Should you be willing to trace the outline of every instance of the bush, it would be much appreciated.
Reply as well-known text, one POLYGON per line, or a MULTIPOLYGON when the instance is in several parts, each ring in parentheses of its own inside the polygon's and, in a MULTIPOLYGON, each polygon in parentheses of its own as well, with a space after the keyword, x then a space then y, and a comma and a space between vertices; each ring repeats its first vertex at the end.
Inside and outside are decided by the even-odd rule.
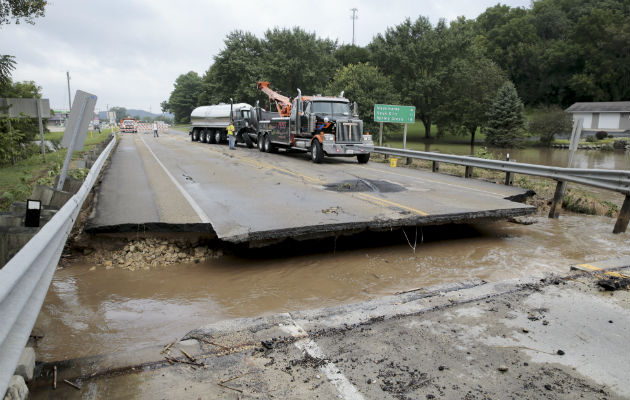
POLYGON ((623 139, 618 139, 620 140, 615 140, 613 143, 613 148, 616 149, 625 149, 628 143, 627 141, 623 139))
POLYGON ((601 150, 604 151, 614 151, 614 147, 610 144, 606 143, 607 144, 602 145, 601 150))
POLYGON ((558 106, 545 108, 542 112, 535 114, 528 124, 528 129, 531 134, 539 136, 539 140, 542 145, 549 147, 554 140, 555 134, 570 132, 571 130, 571 117, 558 106))
POLYGON ((598 141, 596 140, 598 139, 594 136, 590 136, 586 137, 585 141, 591 143, 598 141))
POLYGON ((487 147, 484 146, 477 149, 474 156, 477 158, 488 159, 495 159, 495 158, 494 154, 489 151, 487 147))
POLYGON ((608 133, 603 131, 600 131, 596 132, 595 136, 598 140, 602 140, 608 137, 608 133))

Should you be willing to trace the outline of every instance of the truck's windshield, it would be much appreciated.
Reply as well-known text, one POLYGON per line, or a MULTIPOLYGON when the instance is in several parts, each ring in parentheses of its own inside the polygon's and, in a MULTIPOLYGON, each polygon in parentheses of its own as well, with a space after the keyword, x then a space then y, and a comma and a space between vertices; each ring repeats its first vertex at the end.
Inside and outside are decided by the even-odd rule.
POLYGON ((324 114, 332 116, 350 116, 350 107, 349 103, 341 102, 313 102, 312 107, 312 112, 316 114, 324 114))
POLYGON ((243 110, 241 111, 242 117, 242 118, 246 120, 250 118, 250 110, 243 110))

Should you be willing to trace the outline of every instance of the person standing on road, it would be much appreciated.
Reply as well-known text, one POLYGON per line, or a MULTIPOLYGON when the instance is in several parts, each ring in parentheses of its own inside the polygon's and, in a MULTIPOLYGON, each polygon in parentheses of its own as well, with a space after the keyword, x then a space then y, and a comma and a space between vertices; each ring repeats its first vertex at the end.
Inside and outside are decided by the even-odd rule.
POLYGON ((154 137, 159 137, 158 132, 158 126, 156 122, 153 122, 153 129, 154 137))
POLYGON ((228 138, 229 144, 229 148, 230 150, 234 150, 235 148, 235 140, 234 129, 235 129, 233 124, 232 121, 231 121, 227 128, 228 138))

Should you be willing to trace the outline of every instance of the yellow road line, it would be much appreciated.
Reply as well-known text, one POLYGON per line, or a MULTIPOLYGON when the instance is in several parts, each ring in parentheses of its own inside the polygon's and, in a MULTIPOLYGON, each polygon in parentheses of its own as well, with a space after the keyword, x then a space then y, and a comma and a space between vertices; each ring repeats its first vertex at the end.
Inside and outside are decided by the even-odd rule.
POLYGON ((617 272, 611 271, 606 271, 601 268, 598 267, 590 264, 580 264, 575 267, 581 267, 577 269, 595 271, 599 271, 598 272, 604 271, 603 274, 611 276, 621 278, 629 278, 629 277, 623 274, 617 272))
MULTIPOLYGON (((235 154, 227 153, 221 150, 217 150, 209 147, 204 147, 209 151, 225 156, 232 156, 245 163, 254 166, 279 171, 293 176, 298 177, 310 182, 321 185, 325 184, 326 182, 320 179, 302 174, 282 168, 263 162, 251 159, 235 154)), ((362 199, 383 206, 391 206, 407 210, 423 216, 429 215, 428 213, 394 202, 381 198, 363 193, 358 193, 357 196, 362 199)))
POLYGON ((198 146, 210 151, 222 155, 226 157, 231 156, 247 164, 257 167, 269 169, 274 170, 288 174, 297 177, 301 178, 305 180, 313 183, 322 185, 326 183, 326 182, 318 178, 316 178, 305 175, 292 171, 281 168, 274 165, 244 157, 237 154, 228 153, 222 150, 218 150, 212 147, 198 146))
POLYGON ((429 215, 428 213, 409 207, 406 206, 399 203, 394 202, 381 198, 373 196, 363 193, 358 193, 357 196, 369 201, 381 202, 392 206, 397 207, 411 211, 420 215, 425 216, 429 215))

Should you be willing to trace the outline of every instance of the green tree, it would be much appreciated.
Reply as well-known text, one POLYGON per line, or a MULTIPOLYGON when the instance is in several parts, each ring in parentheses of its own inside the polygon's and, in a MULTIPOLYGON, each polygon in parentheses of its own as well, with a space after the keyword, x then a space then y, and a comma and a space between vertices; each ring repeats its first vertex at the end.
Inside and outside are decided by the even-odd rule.
POLYGON ((491 105, 498 90, 506 81, 506 76, 504 72, 497 64, 478 53, 474 53, 471 57, 458 59, 452 63, 449 82, 444 89, 445 102, 438 107, 435 120, 441 132, 450 132, 462 135, 470 135, 471 145, 473 147, 477 130, 486 126, 488 116, 487 112, 491 105))
POLYGON ((7 85, 0 85, 0 97, 13 98, 41 98, 41 94, 42 88, 33 81, 11 82, 11 79, 7 85))
POLYGON ((523 115, 523 106, 522 102, 518 96, 515 86, 510 82, 506 82, 499 90, 488 112, 488 118, 487 125, 485 129, 486 137, 486 144, 499 147, 518 147, 523 138, 523 132, 522 130, 524 122, 523 115))
POLYGON ((207 72, 203 76, 199 97, 199 104, 215 104, 221 102, 227 103, 232 99, 236 102, 254 103, 259 96, 256 84, 262 77, 263 50, 261 41, 251 33, 239 31, 229 33, 225 41, 225 48, 214 57, 214 62, 207 72))
POLYGON ((399 96, 394 87, 390 78, 381 73, 378 68, 367 63, 360 63, 355 65, 351 64, 338 70, 335 74, 332 81, 328 87, 327 92, 332 95, 336 95, 343 91, 345 92, 345 97, 357 102, 359 107, 359 116, 364 122, 365 130, 375 132, 378 128, 378 123, 374 123, 374 117, 373 112, 375 104, 398 104, 399 100, 399 96))
POLYGON ((370 59, 370 51, 366 48, 347 44, 349 45, 342 45, 335 51, 334 55, 335 57, 341 65, 346 66, 350 64, 367 63, 370 59))
POLYGON ((478 41, 486 48, 487 54, 505 70, 527 104, 559 104, 568 105, 576 101, 618 101, 630 98, 630 9, 626 0, 539 0, 534 2, 531 9, 517 8, 501 5, 491 7, 477 17, 475 26, 478 41))
POLYGON ((43 17, 47 1, 45 0, 8 0, 4 1, 0 1, 0 25, 8 24, 12 22, 18 24, 22 21, 26 22, 30 24, 34 24, 34 18, 43 17))
POLYGON ((168 109, 173 112, 175 121, 177 123, 186 123, 190 122, 190 115, 193 109, 197 106, 199 96, 201 89, 202 80, 196 72, 191 71, 186 74, 179 75, 174 84, 174 88, 168 100, 168 109))
POLYGON ((392 77, 395 87, 401 95, 402 104, 410 104, 416 106, 416 115, 422 121, 425 128, 425 138, 431 138, 431 126, 434 121, 436 111, 444 101, 444 89, 448 82, 448 73, 451 63, 464 52, 470 46, 472 38, 461 35, 459 31, 452 35, 443 19, 433 28, 428 18, 420 16, 413 24, 409 18, 401 24, 393 28, 388 28, 384 35, 378 34, 368 47, 373 55, 376 65, 385 73, 392 77))
POLYGON ((10 78, 12 72, 15 68, 15 57, 8 55, 0 55, 0 90, 4 86, 9 85, 11 81, 10 78))
POLYGON ((298 87, 306 95, 322 93, 340 64, 334 56, 337 46, 336 42, 328 39, 318 39, 314 33, 309 33, 297 27, 291 30, 275 28, 266 32, 263 43, 263 78, 271 83, 271 87, 288 96, 296 95, 298 87))
POLYGON ((540 143, 548 147, 553 143, 556 134, 570 132, 572 127, 572 120, 569 114, 565 112, 558 106, 552 106, 543 109, 534 115, 528 123, 527 127, 530 133, 539 136, 540 143))
MULTIPOLYGON (((12 118, 7 117, 4 109, 0 111, 0 115, 4 114, 5 116, 0 118, 0 164, 5 164, 9 161, 13 164, 18 160, 30 156, 33 152, 33 146, 28 145, 35 137, 35 135, 39 132, 37 119, 33 118, 16 117, 12 118)), ((0 97, 19 98, 41 98, 41 87, 32 81, 16 82, 14 83, 9 80, 9 84, 0 86, 0 97)))

